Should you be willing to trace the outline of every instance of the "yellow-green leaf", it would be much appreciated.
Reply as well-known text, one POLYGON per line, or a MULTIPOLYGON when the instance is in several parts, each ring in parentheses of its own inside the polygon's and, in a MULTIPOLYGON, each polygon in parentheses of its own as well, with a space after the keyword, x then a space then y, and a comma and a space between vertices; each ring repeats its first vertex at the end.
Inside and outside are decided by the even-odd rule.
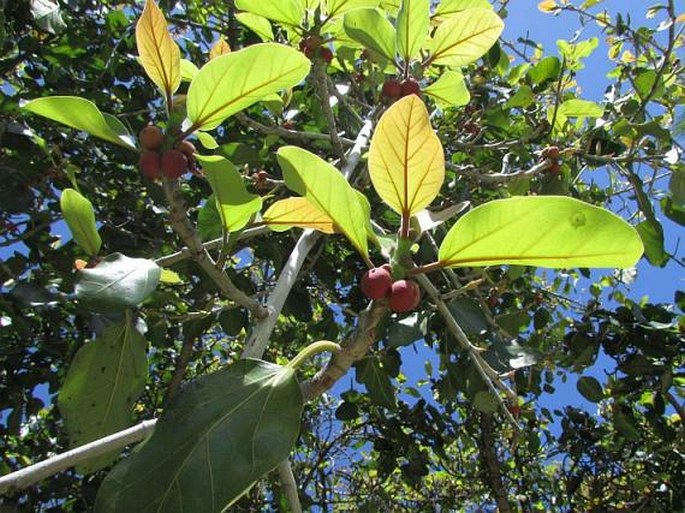
POLYGON ((395 53, 394 46, 395 31, 394 28, 388 19, 376 9, 359 9, 345 15, 343 24, 345 32, 351 39, 372 51, 380 55, 388 61, 393 61, 395 53))
POLYGON ((160 276, 160 282, 172 285, 183 283, 183 280, 178 273, 169 269, 162 268, 160 276))
POLYGON ((325 2, 327 15, 330 17, 338 16, 350 11, 357 9, 370 8, 376 8, 381 0, 326 0, 325 2))
POLYGON ((304 197, 291 197, 276 202, 267 209, 263 216, 263 222, 268 225, 271 230, 278 232, 285 231, 293 227, 314 229, 324 233, 331 234, 335 232, 333 220, 304 197))
POLYGON ((559 6, 556 4, 555 0, 543 0, 538 3, 538 10, 544 13, 552 13, 558 10, 559 6))
POLYGON ((418 96, 411 95, 401 99, 390 107, 381 118, 372 139, 369 152, 368 164, 372 182, 380 197, 395 211, 406 217, 416 214, 432 202, 437 195, 444 180, 445 171, 443 149, 439 139, 431 127, 427 110, 424 104, 418 96))
POLYGON ((452 16, 436 29, 431 46, 431 63, 456 67, 463 66, 475 61, 487 52, 495 43, 503 30, 504 24, 497 14, 492 9, 468 9, 452 16))
POLYGON ((31 100, 24 105, 22 109, 61 123, 70 127, 87 132, 102 139, 130 149, 137 149, 130 134, 124 125, 114 116, 101 112, 95 104, 81 97, 69 96, 54 96, 31 100))
POLYGON ((401 58, 406 62, 417 56, 427 37, 430 23, 430 0, 403 0, 397 18, 396 49, 401 58))
POLYGON ((177 90, 181 82, 181 64, 180 49, 169 33, 165 17, 157 5, 153 0, 147 0, 141 16, 136 26, 136 41, 141 64, 148 76, 168 98, 177 90))
POLYGON ((221 36, 220 37, 210 50, 209 55, 209 59, 211 60, 222 55, 226 54, 231 53, 231 48, 227 41, 221 36))
POLYGON ((365 259, 368 254, 368 245, 366 227, 368 223, 368 217, 358 199, 355 191, 335 167, 313 154, 303 149, 292 146, 287 146, 279 149, 277 156, 287 187, 304 197, 333 220, 338 230, 344 234, 365 259))
POLYGON ((180 65, 180 69, 181 77, 182 81, 190 82, 195 76, 199 71, 196 65, 190 61, 186 59, 182 59, 180 65))
POLYGON ((439 251, 439 261, 447 267, 481 266, 508 264, 558 268, 584 267, 624 268, 634 266, 645 250, 637 231, 622 219, 608 211, 569 197, 541 196, 530 196, 492 201, 476 208, 458 220, 445 237, 439 251))
POLYGON ((438 80, 424 89, 424 93, 434 98, 437 104, 442 108, 463 106, 469 103, 471 97, 462 74, 458 72, 449 70, 442 74, 438 80))
POLYGON ((97 255, 101 247, 101 239, 97 230, 94 210, 91 202, 74 189, 68 188, 63 191, 60 200, 60 206, 65 220, 74 239, 79 246, 91 257, 97 255))
POLYGON ((249 193, 246 189, 239 173, 233 164, 223 157, 215 155, 207 156, 198 155, 197 159, 205 173, 208 181, 213 191, 216 202, 216 206, 222 221, 223 227, 229 231, 236 231, 244 228, 252 216, 262 208, 261 198, 257 195, 249 193))
POLYGON ((238 9, 267 18, 271 20, 287 24, 295 27, 299 26, 304 19, 305 11, 305 7, 301 0, 235 0, 235 5, 238 9))
POLYGON ((432 23, 439 24, 447 20, 450 16, 471 8, 478 8, 493 9, 492 4, 490 4, 489 0, 442 0, 436 7, 435 11, 432 17, 432 23))
POLYGON ((215 128, 228 117, 253 104, 272 93, 295 86, 305 78, 309 72, 311 63, 302 53, 283 45, 272 43, 265 43, 250 46, 244 49, 220 56, 203 66, 190 85, 187 96, 187 111, 194 128, 207 131, 215 128))
POLYGON ((236 14, 236 18, 239 22, 259 36, 262 41, 273 41, 274 39, 273 29, 267 18, 251 13, 245 12, 236 14))

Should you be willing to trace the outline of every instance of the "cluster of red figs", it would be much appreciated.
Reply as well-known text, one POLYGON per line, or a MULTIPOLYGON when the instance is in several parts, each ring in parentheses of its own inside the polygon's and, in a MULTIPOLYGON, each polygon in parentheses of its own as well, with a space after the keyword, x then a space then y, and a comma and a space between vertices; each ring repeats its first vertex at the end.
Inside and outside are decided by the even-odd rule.
POLYGON ((333 53, 330 48, 321 45, 323 42, 320 36, 314 35, 309 35, 302 39, 299 45, 300 50, 304 53, 306 57, 312 60, 318 55, 320 58, 328 64, 333 60, 333 53))
POLYGON ((361 290, 366 297, 372 300, 379 300, 387 297, 390 309, 395 312, 406 312, 414 310, 419 304, 421 297, 420 290, 417 284, 413 281, 402 279, 393 281, 390 265, 386 264, 385 265, 371 269, 362 276, 361 283, 361 290))
POLYGON ((420 85, 413 77, 409 77, 401 81, 395 78, 387 78, 383 85, 381 93, 383 97, 391 101, 394 101, 400 98, 414 94, 418 96, 420 95, 420 85))
POLYGON ((150 179, 156 179, 164 177, 171 178, 178 178, 189 170, 193 161, 196 150, 193 144, 188 141, 181 141, 172 148, 163 149, 165 141, 165 136, 159 127, 152 125, 148 125, 139 133, 139 140, 143 150, 139 159, 139 167, 143 175, 150 179))
POLYGON ((561 170, 559 161, 560 155, 560 149, 556 146, 548 146, 542 150, 541 155, 541 159, 548 159, 552 162, 548 172, 555 175, 559 174, 561 170))

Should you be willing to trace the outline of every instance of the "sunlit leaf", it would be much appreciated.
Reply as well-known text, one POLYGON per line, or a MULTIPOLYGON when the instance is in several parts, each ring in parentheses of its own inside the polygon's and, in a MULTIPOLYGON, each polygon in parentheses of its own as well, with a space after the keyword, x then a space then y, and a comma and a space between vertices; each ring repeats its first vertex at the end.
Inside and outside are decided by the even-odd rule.
POLYGON ((236 14, 236 18, 239 22, 259 36, 265 42, 274 40, 274 36, 272 27, 268 19, 249 12, 245 12, 236 14))
POLYGON ((211 60, 222 55, 226 54, 231 53, 231 49, 227 41, 221 36, 217 41, 211 48, 209 54, 209 59, 211 60))
POLYGON ((60 200, 60 208, 71 233, 76 242, 88 255, 93 256, 97 255, 101 247, 102 242, 97 229, 93 207, 90 201, 74 189, 65 189, 62 193, 60 200))
POLYGON ((293 227, 314 229, 326 233, 331 234, 335 232, 333 220, 304 197, 299 197, 295 198, 288 198, 276 202, 267 209, 263 216, 263 222, 269 226, 273 231, 285 231, 293 227))
POLYGON ((304 197, 332 219, 336 225, 338 230, 344 234, 361 254, 365 256, 368 254, 368 247, 366 227, 368 222, 368 217, 357 198, 355 190, 351 187, 339 171, 333 166, 310 152, 294 146, 287 146, 279 149, 277 156, 287 187, 304 197))
POLYGON ((493 9, 492 4, 490 4, 489 0, 442 0, 436 7, 432 17, 432 22, 438 24, 442 23, 452 16, 467 9, 478 8, 493 9))
POLYGON ((238 9, 267 18, 271 20, 284 23, 293 26, 299 26, 304 19, 305 11, 303 3, 299 0, 235 0, 235 5, 238 9))
POLYGON ((180 391, 161 416, 150 438, 116 466, 104 480, 96 498, 95 511, 99 513, 125 513, 155 511, 167 513, 224 511, 254 484, 260 477, 286 458, 294 446, 299 430, 303 401, 299 386, 292 369, 257 360, 240 360, 221 371, 200 377, 180 391))
POLYGON ((559 7, 554 0, 543 0, 538 3, 538 10, 545 13, 553 13, 557 11, 559 7))
POLYGON ((330 17, 338 16, 350 11, 357 9, 368 8, 374 8, 379 5, 380 0, 325 0, 326 10, 327 15, 330 17))
POLYGON ((393 61, 395 52, 394 47, 395 30, 390 22, 382 13, 375 9, 360 9, 346 14, 344 18, 344 29, 346 34, 353 40, 367 48, 377 53, 389 61, 393 61))
POLYGON ((120 122, 110 115, 103 114, 94 103, 81 97, 69 96, 54 96, 31 100, 23 106, 25 110, 58 122, 70 127, 87 132, 106 141, 131 149, 136 149, 130 134, 120 122), (112 121, 116 120, 117 124, 112 121))
POLYGON ((225 229, 229 231, 236 231, 244 228, 252 216, 261 209, 262 203, 261 198, 257 195, 249 193, 246 189, 240 174, 233 164, 222 156, 198 156, 197 160, 202 167, 215 196, 216 206, 225 229))
POLYGON ((455 71, 447 71, 441 75, 439 79, 424 89, 424 93, 434 98, 437 104, 443 108, 464 106, 469 103, 471 97, 462 74, 455 71))
MULTIPOLYGON (((71 364, 57 402, 66 426, 70 446, 75 447, 96 440, 130 426, 133 405, 144 388, 148 367, 146 357, 146 341, 127 317, 126 319, 105 329, 101 335, 80 348, 71 364)), ((80 472, 89 473, 108 465, 118 456, 119 450, 88 461, 79 468, 80 472)))
POLYGON ((196 65, 190 61, 186 59, 182 59, 180 65, 180 71, 182 80, 188 82, 192 80, 199 71, 196 65))
POLYGON ((166 20, 162 12, 153 0, 146 0, 146 4, 136 27, 136 41, 141 64, 148 76, 168 98, 177 90, 181 82, 181 64, 180 49, 169 33, 166 20))
POLYGON ((417 95, 409 95, 396 102, 382 116, 371 141, 368 164, 372 182, 379 196, 394 210, 400 214, 410 216, 419 212, 434 200, 443 184, 445 174, 443 148, 430 123, 428 113, 424 104, 417 95))
POLYGON ((426 40, 430 23, 430 0, 403 0, 397 18, 396 47, 396 53, 406 62, 419 55, 419 52, 426 40))
POLYGON ((284 45, 272 43, 264 43, 251 46, 214 59, 202 67, 190 85, 187 96, 187 108, 188 116, 195 129, 210 130, 216 127, 228 117, 260 100, 269 94, 295 86, 307 76, 311 65, 309 60, 300 52, 284 45))
POLYGON ((620 268, 633 267, 643 252, 643 245, 635 229, 615 214, 572 198, 549 196, 531 196, 492 201, 476 208, 459 219, 445 237, 439 251, 439 260, 443 265, 453 267, 510 264, 557 268, 582 267, 597 267, 620 268))
POLYGON ((431 45, 431 63, 436 64, 447 65, 452 67, 463 66, 475 61, 486 53, 495 43, 503 30, 504 24, 497 14, 492 9, 469 9, 453 15, 436 29, 431 45))
POLYGON ((167 284, 178 284, 183 283, 183 279, 181 278, 179 274, 169 269, 163 268, 161 271, 160 282, 167 284))

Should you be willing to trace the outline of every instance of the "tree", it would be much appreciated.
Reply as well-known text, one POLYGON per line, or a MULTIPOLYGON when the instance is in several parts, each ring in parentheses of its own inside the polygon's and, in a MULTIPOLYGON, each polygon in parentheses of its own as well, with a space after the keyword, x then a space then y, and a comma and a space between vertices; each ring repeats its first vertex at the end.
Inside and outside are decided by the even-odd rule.
POLYGON ((475 509, 589 511, 679 510, 683 507, 683 356, 683 292, 676 291, 672 305, 636 300, 627 292, 637 264, 658 267, 683 264, 671 253, 664 218, 682 225, 685 203, 677 108, 682 101, 681 22, 672 1, 649 12, 663 20, 659 28, 634 27, 626 17, 597 10, 596 3, 540 2, 541 11, 600 25, 609 45, 611 88, 602 104, 583 98, 574 77, 600 43, 595 39, 558 42, 558 55, 544 55, 533 41, 510 42, 501 37, 508 2, 467 1, 271 0, 123 6, 112 2, 43 2, 3 2, 3 101, 1 215, 3 226, 2 354, 3 474, 0 484, 7 505, 31 511, 164 511, 279 510, 430 511, 475 509), (570 382, 597 409, 596 414, 559 402, 550 410, 543 400, 570 382), (44 459, 48 467, 14 472, 44 459), (74 447, 76 456, 48 458, 74 447))

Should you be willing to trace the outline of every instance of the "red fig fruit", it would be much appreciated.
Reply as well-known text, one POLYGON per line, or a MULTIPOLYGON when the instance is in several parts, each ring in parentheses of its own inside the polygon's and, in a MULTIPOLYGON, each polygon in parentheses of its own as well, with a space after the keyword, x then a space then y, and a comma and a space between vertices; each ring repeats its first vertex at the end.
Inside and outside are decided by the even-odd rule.
POLYGON ((186 156, 179 150, 172 149, 167 151, 162 155, 161 162, 162 171, 165 176, 169 178, 178 178, 188 171, 189 164, 186 156))
POLYGON ((149 125, 142 129, 139 135, 139 139, 142 147, 146 150, 158 150, 162 145, 164 141, 164 136, 161 130, 157 127, 153 125, 149 125))
POLYGON ((326 47, 322 47, 319 51, 320 52, 319 54, 323 61, 327 63, 329 65, 333 58, 333 53, 330 48, 326 47))
POLYGON ((389 271, 381 267, 377 267, 369 270, 362 276, 361 283, 361 290, 366 297, 373 300, 379 300, 386 296, 392 285, 392 277, 389 271))
POLYGON ((560 155, 560 150, 558 146, 550 146, 543 149, 541 154, 542 158, 548 158, 554 160, 558 159, 560 155))
POLYGON ((384 82, 381 93, 386 98, 394 100, 400 97, 402 89, 400 82, 398 80, 393 78, 389 78, 384 82))
POLYGON ((189 160, 192 159, 197 151, 194 145, 190 141, 184 140, 176 145, 176 149, 182 152, 189 160))
POLYGON ((412 310, 418 306, 421 296, 419 287, 414 281, 398 280, 392 284, 389 295, 390 300, 389 305, 391 310, 395 312, 407 312, 412 310))
POLYGON ((415 79, 410 77, 406 79, 401 82, 401 98, 412 94, 420 95, 420 85, 415 79))
POLYGON ((159 153, 155 151, 146 151, 141 154, 139 160, 139 167, 142 174, 149 179, 154 179, 162 177, 161 166, 161 157, 159 153))

